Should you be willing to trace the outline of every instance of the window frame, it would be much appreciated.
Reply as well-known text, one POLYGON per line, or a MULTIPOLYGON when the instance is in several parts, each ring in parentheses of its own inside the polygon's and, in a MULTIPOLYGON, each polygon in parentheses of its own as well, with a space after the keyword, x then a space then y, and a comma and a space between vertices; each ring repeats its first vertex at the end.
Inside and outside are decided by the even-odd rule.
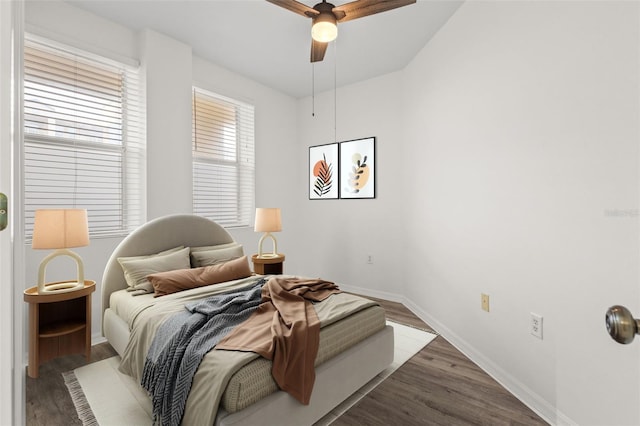
MULTIPOLYGON (((146 140, 145 133, 146 115, 141 83, 139 66, 127 64, 31 34, 25 34, 24 83, 23 156, 23 182, 25 242, 31 243, 35 210, 41 208, 64 208, 68 207, 87 208, 89 217, 89 232, 91 238, 108 238, 125 236, 143 222, 146 214, 144 157, 146 140), (119 101, 117 105, 119 133, 113 142, 99 142, 89 136, 93 131, 91 123, 83 127, 80 123, 71 129, 79 131, 70 137, 53 134, 49 135, 30 132, 27 110, 31 105, 42 101, 43 97, 36 97, 34 101, 27 100, 28 93, 51 89, 67 91, 83 83, 79 80, 66 84, 56 80, 59 70, 47 68, 46 75, 35 78, 34 70, 27 66, 27 60, 31 58, 27 52, 29 48, 53 56, 51 66, 55 65, 55 61, 75 61, 103 71, 117 73, 120 90, 119 101), (73 169, 68 165, 60 168, 59 180, 52 178, 50 185, 65 181, 65 173, 72 170, 74 174, 73 193, 60 184, 60 203, 42 197, 42 186, 36 183, 39 172, 41 181, 47 174, 47 168, 40 169, 29 162, 37 164, 39 152, 55 152, 59 147, 61 165, 73 158, 73 169), (92 162, 108 162, 117 157, 117 165, 109 165, 115 183, 108 188, 116 191, 110 193, 111 200, 101 204, 101 197, 91 193, 90 188, 100 180, 89 180, 83 194, 78 192, 79 157, 84 154, 92 162), (27 89, 27 83, 37 79, 44 89, 27 89), (86 202, 93 195, 96 203, 92 205, 86 202)), ((44 106, 61 102, 59 108, 73 109, 74 105, 62 94, 57 100, 54 94, 44 106)), ((101 172, 92 170, 89 166, 86 175, 99 179, 101 172)), ((77 117, 81 117, 84 112, 81 107, 77 107, 77 117)), ((69 117, 61 117, 60 121, 64 122, 69 117)), ((109 133, 102 131, 103 139, 109 133)), ((101 118, 111 113, 95 116, 101 118)), ((54 126, 49 132, 56 131, 54 126)), ((82 122, 82 118, 75 123, 82 122)))
MULTIPOLYGON (((192 124, 193 208, 194 213, 208 218, 215 221, 225 228, 239 228, 252 226, 252 221, 255 208, 255 106, 248 103, 234 99, 215 93, 194 85, 192 89, 192 124), (224 149, 225 141, 212 141, 209 154, 198 149, 199 137, 198 129, 204 132, 206 124, 198 126, 198 117, 202 116, 202 106, 198 109, 199 101, 218 103, 218 107, 222 109, 232 107, 234 112, 235 139, 233 153, 235 159, 230 160, 223 157, 231 151, 224 149), (225 213, 232 203, 228 201, 212 201, 208 204, 214 207, 203 208, 205 187, 200 181, 204 181, 201 170, 207 165, 212 176, 216 175, 215 168, 233 168, 235 180, 233 195, 235 205, 233 214, 220 213, 213 209, 218 208, 225 213)), ((217 185, 213 176, 206 180, 209 185, 216 188, 214 192, 223 188, 229 188, 230 184, 217 185)), ((211 125, 218 124, 221 129, 225 124, 217 122, 211 125)), ((218 175, 225 175, 222 171, 218 169, 218 175)), ((206 116, 205 119, 213 120, 212 116, 206 116)), ((211 136, 210 141, 217 138, 211 136)), ((220 180, 225 181, 224 176, 220 180)))

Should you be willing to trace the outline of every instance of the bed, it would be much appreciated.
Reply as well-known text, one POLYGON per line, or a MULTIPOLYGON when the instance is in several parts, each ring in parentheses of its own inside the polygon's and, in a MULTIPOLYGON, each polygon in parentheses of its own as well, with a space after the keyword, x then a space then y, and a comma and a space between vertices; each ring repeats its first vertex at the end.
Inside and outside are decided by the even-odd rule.
MULTIPOLYGON (((316 310, 321 321, 320 346, 316 360, 315 381, 309 404, 303 405, 287 393, 276 388, 271 377, 265 377, 264 371, 269 368, 270 362, 253 353, 213 350, 207 354, 193 380, 193 389, 186 406, 182 424, 251 425, 310 425, 318 420, 386 368, 393 360, 393 329, 385 324, 383 310, 374 303, 342 293, 334 295, 317 305, 316 310), (224 382, 218 404, 207 404, 214 413, 206 413, 206 398, 210 381, 201 370, 214 370, 221 360, 217 356, 238 365, 224 382), (341 311, 337 308, 347 304, 359 307, 353 313, 341 311)), ((191 301, 225 289, 248 286, 256 279, 269 277, 249 277, 216 284, 212 290, 207 286, 154 298, 152 294, 132 296, 123 269, 118 259, 152 255, 181 248, 224 247, 238 245, 226 230, 214 222, 196 215, 170 215, 150 221, 131 233, 116 247, 106 266, 102 281, 103 335, 134 371, 131 352, 147 350, 143 343, 131 344, 140 331, 143 318, 155 312, 167 312, 185 301, 191 301)))

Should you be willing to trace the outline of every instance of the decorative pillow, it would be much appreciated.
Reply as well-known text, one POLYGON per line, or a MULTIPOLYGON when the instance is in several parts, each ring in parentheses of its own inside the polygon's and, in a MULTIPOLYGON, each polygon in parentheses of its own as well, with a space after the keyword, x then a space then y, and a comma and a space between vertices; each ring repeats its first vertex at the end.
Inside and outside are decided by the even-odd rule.
POLYGON ((249 277, 251 273, 247 257, 244 256, 227 262, 209 266, 190 269, 183 269, 151 274, 146 277, 152 284, 155 291, 155 297, 203 286, 220 283, 242 278, 249 277))
MULTIPOLYGON (((133 296, 138 296, 146 294, 154 293, 153 287, 149 281, 145 279, 145 282, 141 284, 136 285, 132 287, 130 285, 126 290, 133 296)), ((184 246, 179 246, 174 248, 160 252, 155 254, 143 256, 127 257, 122 257, 122 259, 145 259, 159 255, 167 254, 175 252, 180 250, 184 248, 184 246)))
POLYGON ((215 245, 209 246, 191 247, 191 252, 197 252, 214 250, 221 249, 229 248, 238 246, 242 246, 240 244, 234 241, 233 242, 215 245))
POLYGON ((155 255, 131 257, 119 257, 118 261, 122 267, 127 284, 131 287, 142 290, 148 282, 146 277, 150 274, 178 269, 190 268, 189 251, 191 250, 187 247, 185 248, 179 248, 159 253, 155 255))
POLYGON ((191 264, 193 268, 213 265, 223 263, 243 256, 244 254, 242 245, 234 242, 234 243, 225 244, 214 246, 191 248, 191 264))

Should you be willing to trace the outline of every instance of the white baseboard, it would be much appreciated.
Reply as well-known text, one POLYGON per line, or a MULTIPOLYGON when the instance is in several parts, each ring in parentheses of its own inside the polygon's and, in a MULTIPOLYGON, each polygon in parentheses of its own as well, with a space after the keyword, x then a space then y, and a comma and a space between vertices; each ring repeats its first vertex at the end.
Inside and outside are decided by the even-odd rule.
POLYGON ((558 411, 555 406, 547 401, 524 384, 516 379, 505 371, 492 361, 486 357, 431 315, 420 308, 412 301, 403 296, 401 302, 418 317, 427 323, 436 331, 457 349, 493 378, 519 400, 527 406, 544 420, 552 425, 573 426, 577 426, 577 423, 558 411))
POLYGON ((91 345, 94 346, 108 341, 106 339, 101 333, 93 333, 92 336, 91 345))
POLYGON ((404 298, 403 296, 395 293, 381 291, 344 284, 338 284, 339 288, 344 291, 351 293, 353 293, 367 297, 372 297, 386 300, 399 303, 403 302, 404 298))

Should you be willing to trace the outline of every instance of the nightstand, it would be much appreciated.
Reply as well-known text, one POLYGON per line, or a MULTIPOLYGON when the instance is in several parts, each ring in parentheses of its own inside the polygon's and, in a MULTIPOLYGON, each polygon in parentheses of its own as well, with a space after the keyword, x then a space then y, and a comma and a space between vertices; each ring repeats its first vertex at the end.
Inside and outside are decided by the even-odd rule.
POLYGON ((95 291, 95 281, 85 280, 84 287, 74 291, 46 294, 38 294, 38 287, 32 287, 24 291, 24 301, 29 303, 29 355, 28 376, 37 379, 40 364, 57 357, 79 353, 83 353, 89 362, 91 347, 91 293, 95 291))
POLYGON ((252 259, 254 266, 254 272, 261 275, 274 274, 283 274, 283 263, 286 257, 282 254, 278 254, 277 256, 266 258, 258 258, 258 254, 252 255, 252 259))

